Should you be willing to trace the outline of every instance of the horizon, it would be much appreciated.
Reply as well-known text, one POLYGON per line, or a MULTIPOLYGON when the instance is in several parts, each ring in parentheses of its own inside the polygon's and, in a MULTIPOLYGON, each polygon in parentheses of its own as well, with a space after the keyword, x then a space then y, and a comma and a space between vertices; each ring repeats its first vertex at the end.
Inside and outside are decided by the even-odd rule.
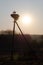
MULTIPOLYGON (((13 30, 2 30, 0 31, 0 35, 3 34, 9 34, 7 35, 12 34, 13 34, 13 30)), ((35 36, 33 35, 38 36, 36 35, 40 36, 41 35, 42 37, 43 34, 23 34, 25 35, 30 35, 30 36, 32 35, 35 36)), ((19 33, 15 32, 15 35, 23 35, 20 33, 19 33)))

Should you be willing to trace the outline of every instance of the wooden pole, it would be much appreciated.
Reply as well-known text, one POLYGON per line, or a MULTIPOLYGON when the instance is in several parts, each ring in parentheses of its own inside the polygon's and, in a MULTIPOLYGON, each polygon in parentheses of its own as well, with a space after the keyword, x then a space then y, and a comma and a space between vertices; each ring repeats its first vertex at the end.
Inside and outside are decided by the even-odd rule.
POLYGON ((14 55, 14 50, 15 38, 15 22, 14 20, 13 30, 13 34, 12 41, 11 52, 11 58, 12 62, 14 60, 14 56, 13 53, 14 55))

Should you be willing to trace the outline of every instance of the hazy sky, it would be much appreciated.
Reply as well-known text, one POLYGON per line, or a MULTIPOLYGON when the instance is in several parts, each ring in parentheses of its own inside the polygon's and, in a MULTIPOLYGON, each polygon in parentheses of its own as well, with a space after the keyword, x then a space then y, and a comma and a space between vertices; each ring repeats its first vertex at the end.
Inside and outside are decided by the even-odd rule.
MULTIPOLYGON (((32 20, 32 23, 30 25, 26 25, 22 24, 21 19, 19 23, 18 23, 23 32, 23 33, 30 34, 43 34, 43 0, 0 0, 0 30, 10 30, 11 29, 12 31, 13 25, 13 21, 12 23, 13 20, 10 15, 15 9, 20 16, 24 14, 29 14, 27 15, 31 16, 32 20)), ((18 31, 17 26, 16 28, 17 33, 18 31)))

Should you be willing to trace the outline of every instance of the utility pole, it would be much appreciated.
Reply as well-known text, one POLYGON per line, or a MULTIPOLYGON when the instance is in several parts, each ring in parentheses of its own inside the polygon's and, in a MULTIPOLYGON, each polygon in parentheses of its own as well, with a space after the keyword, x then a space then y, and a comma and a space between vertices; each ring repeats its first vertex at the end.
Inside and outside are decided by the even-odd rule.
POLYGON ((19 17, 18 13, 17 15, 16 12, 13 12, 13 14, 11 14, 11 16, 14 20, 13 31, 13 36, 12 41, 11 52, 11 58, 12 62, 14 59, 13 55, 14 51, 14 47, 15 41, 15 24, 19 17))

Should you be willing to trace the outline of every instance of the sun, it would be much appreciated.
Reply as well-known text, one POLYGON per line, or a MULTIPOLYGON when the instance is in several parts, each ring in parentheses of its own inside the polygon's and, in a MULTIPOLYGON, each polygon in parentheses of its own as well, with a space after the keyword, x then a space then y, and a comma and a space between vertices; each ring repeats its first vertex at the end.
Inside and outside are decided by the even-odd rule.
POLYGON ((31 24, 32 19, 30 18, 32 17, 30 17, 26 15, 27 16, 23 16, 22 18, 22 22, 27 25, 27 24, 31 24))

